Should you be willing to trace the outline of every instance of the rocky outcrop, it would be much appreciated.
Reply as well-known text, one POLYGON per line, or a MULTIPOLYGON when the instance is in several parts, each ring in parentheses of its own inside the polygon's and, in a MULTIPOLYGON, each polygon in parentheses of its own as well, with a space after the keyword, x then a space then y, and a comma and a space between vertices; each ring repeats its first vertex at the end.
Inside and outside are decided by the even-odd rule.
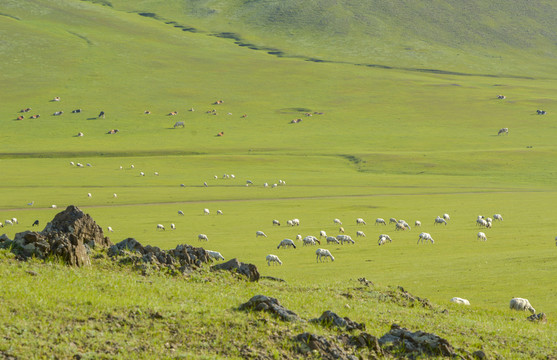
POLYGON ((239 261, 238 259, 234 258, 224 263, 212 266, 210 270, 222 270, 233 271, 237 273, 245 276, 251 281, 255 281, 259 280, 260 276, 256 266, 252 264, 246 264, 239 261))
POLYGON ((306 332, 294 337, 294 340, 297 345, 297 351, 305 356, 309 356, 315 353, 319 354, 319 359, 330 360, 358 360, 358 357, 350 353, 354 351, 348 351, 340 346, 339 341, 334 341, 334 339, 329 339, 323 336, 313 334, 306 332))
POLYGON ((292 311, 287 309, 281 305, 276 298, 269 297, 262 295, 256 295, 249 300, 249 301, 245 303, 240 305, 238 309, 248 311, 265 311, 271 313, 279 318, 284 321, 296 321, 301 319, 297 314, 292 311))
POLYGON ((74 266, 86 266, 91 264, 87 248, 104 247, 111 245, 110 240, 104 236, 102 230, 89 215, 85 214, 75 206, 68 206, 67 209, 57 214, 52 221, 48 223, 44 230, 40 232, 28 231, 21 232, 16 234, 13 241, 9 239, 4 234, 0 239, 0 247, 9 248, 21 259, 24 260, 33 256, 40 259, 45 259, 49 257, 56 257, 62 260, 69 265, 74 266))
POLYGON ((309 321, 321 324, 323 326, 330 327, 334 326, 340 329, 349 331, 356 330, 365 330, 365 324, 356 322, 351 320, 347 317, 343 318, 331 311, 327 310, 318 318, 312 319, 309 321))
POLYGON ((457 356, 453 348, 447 340, 433 334, 420 331, 412 332, 396 324, 392 324, 391 330, 379 339, 379 344, 384 348, 390 351, 397 352, 403 351, 405 353, 411 355, 411 354, 431 356, 443 356, 448 357, 457 356))

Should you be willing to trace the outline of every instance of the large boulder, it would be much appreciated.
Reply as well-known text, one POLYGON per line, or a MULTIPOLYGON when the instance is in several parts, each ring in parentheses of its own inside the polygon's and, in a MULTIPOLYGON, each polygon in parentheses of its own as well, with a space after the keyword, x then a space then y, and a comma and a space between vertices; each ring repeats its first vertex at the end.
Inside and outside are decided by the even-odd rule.
POLYGON ((281 305, 276 298, 269 297, 262 295, 255 295, 247 302, 239 306, 238 310, 251 311, 263 311, 271 313, 278 317, 284 321, 294 321, 301 320, 299 316, 291 310, 287 309, 281 305))
POLYGON ((413 354, 417 356, 438 356, 451 357, 456 356, 455 351, 448 341, 434 334, 428 333, 421 331, 412 332, 393 323, 390 331, 384 335, 378 340, 380 345, 387 350, 395 352, 401 351, 407 354, 413 354))
POLYGON ((233 258, 227 262, 212 266, 211 270, 215 271, 216 270, 223 270, 234 271, 238 273, 247 277, 251 281, 255 281, 259 280, 260 276, 256 266, 252 264, 248 264, 240 262, 237 258, 233 258))

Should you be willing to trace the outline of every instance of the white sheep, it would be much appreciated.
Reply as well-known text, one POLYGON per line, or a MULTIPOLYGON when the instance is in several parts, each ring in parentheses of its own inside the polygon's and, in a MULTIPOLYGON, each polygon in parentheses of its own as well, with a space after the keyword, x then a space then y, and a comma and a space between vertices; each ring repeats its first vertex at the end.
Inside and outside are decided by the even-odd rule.
POLYGON ((493 220, 503 221, 503 216, 502 218, 501 214, 494 214, 493 216, 493 220))
POLYGON ((223 214, 222 210, 217 210, 217 215, 223 215, 223 214))
POLYGON ((91 195, 93 194, 89 193, 86 195, 90 198, 93 196, 91 195))
POLYGON ((478 218, 476 221, 476 225, 482 227, 488 227, 488 222, 482 218, 478 218))
POLYGON ((298 241, 302 241, 302 235, 301 234, 297 234, 296 236, 296 240, 298 241))
POLYGON ((316 245, 316 243, 320 244, 320 241, 315 237, 311 235, 307 236, 303 239, 303 244, 304 246, 309 245, 316 245))
POLYGON ((336 239, 338 238, 331 236, 327 236, 326 240, 328 244, 331 243, 333 243, 340 244, 339 240, 336 239))
POLYGON ((415 226, 417 227, 421 226, 421 221, 417 220, 415 222, 415 226))
POLYGON ((337 238, 337 240, 339 240, 342 246, 345 243, 343 242, 348 242, 354 244, 355 244, 355 241, 348 235, 338 235, 337 238))
POLYGON ((296 248, 296 245, 295 245, 293 240, 286 238, 281 241, 277 247, 277 249, 280 249, 280 247, 285 247, 283 248, 291 247, 296 248))
POLYGON ((184 214, 185 213, 181 210, 178 210, 178 214, 183 216, 184 214))
POLYGON ((389 224, 393 223, 397 223, 397 220, 394 218, 390 218, 389 223, 389 224))
POLYGON ((206 207, 203 211, 204 215, 209 215, 210 214, 210 210, 207 208, 206 207))
POLYGON ((357 237, 366 237, 365 233, 362 231, 357 231, 356 234, 357 237))
POLYGON ((108 226, 107 229, 109 232, 113 232, 113 228, 112 230, 111 226, 108 226))
POLYGON ((206 234, 199 234, 198 236, 198 240, 201 241, 208 241, 208 238, 206 234))
POLYGON ((339 227, 339 233, 344 233, 345 231, 343 227, 339 227))
POLYGON ((327 235, 326 232, 323 230, 321 230, 320 233, 320 237, 325 237, 326 239, 327 235))
POLYGON ((161 224, 157 224, 156 228, 158 229, 156 230, 165 230, 165 227, 161 224))
POLYGON ((357 226, 359 224, 367 225, 366 224, 366 223, 363 218, 357 218, 356 221, 357 226))
POLYGON ((269 267, 271 264, 271 262, 275 264, 277 264, 282 265, 282 261, 278 258, 278 256, 271 254, 270 254, 266 256, 266 262, 267 260, 269 267))
POLYGON ((273 226, 276 225, 280 226, 280 224, 279 220, 274 219, 273 221, 272 219, 272 222, 273 226))
POLYGON ((482 232, 478 232, 477 235, 477 239, 485 241, 487 241, 487 239, 486 234, 482 232))
POLYGON ((141 171, 140 174, 140 176, 145 176, 145 173, 141 171))
POLYGON ((532 314, 536 314, 536 311, 532 306, 529 301, 529 300, 522 298, 512 298, 510 302, 510 309, 521 311, 529 310, 532 314))
POLYGON ((325 249, 317 249, 316 252, 316 261, 325 261, 321 259, 323 258, 327 258, 327 257, 331 259, 331 261, 333 261, 335 260, 329 250, 325 249))
POLYGON ((378 245, 380 246, 386 243, 387 241, 392 242, 392 240, 389 235, 385 234, 380 234, 378 240, 378 245))
POLYGON ((220 252, 210 250, 206 250, 207 254, 208 252, 209 257, 218 261, 218 260, 222 260, 224 261, 225 259, 220 252))
POLYGON ((419 234, 418 244, 419 244, 421 240, 423 244, 424 240, 427 244, 428 239, 433 245, 434 241, 434 240, 429 233, 421 232, 423 233, 419 234))
POLYGON ((336 224, 342 225, 342 221, 341 223, 340 219, 336 218, 332 221, 336 224))
POLYGON ((445 219, 447 221, 451 220, 450 219, 450 218, 449 214, 445 213, 444 215, 443 213, 443 219, 445 219))
POLYGON ((384 219, 382 218, 377 218, 375 221, 375 225, 380 224, 386 225, 386 223, 384 219))
POLYGON ((469 307, 470 303, 467 299, 465 299, 457 297, 453 297, 450 301, 455 303, 457 304, 468 305, 469 307))
POLYGON ((84 165, 78 162, 77 164, 76 162, 76 166, 79 167, 84 167, 84 165))
POLYGON ((14 217, 15 218, 13 218, 10 220, 14 223, 12 224, 18 224, 18 219, 14 217))
POLYGON ((397 222, 395 226, 395 230, 400 231, 398 230, 403 230, 403 231, 407 229, 410 230, 410 226, 405 222, 397 222))
POLYGON ((11 220, 7 219, 6 219, 4 223, 6 224, 4 225, 8 225, 13 226, 13 222, 11 220))
POLYGON ((287 220, 287 226, 294 226, 294 224, 292 220, 287 220))
POLYGON ((263 237, 267 237, 267 235, 262 231, 256 231, 256 237, 263 236, 263 237))
POLYGON ((116 198, 118 197, 116 193, 113 193, 113 197, 116 198))
POLYGON ((175 224, 173 223, 170 224, 171 230, 175 230, 176 228, 175 224))
POLYGON ((300 220, 296 218, 295 218, 291 220, 293 221, 292 222, 294 226, 299 226, 300 224, 300 220))
POLYGON ((438 216, 437 217, 434 222, 434 225, 441 224, 447 225, 447 221, 444 219, 438 216))

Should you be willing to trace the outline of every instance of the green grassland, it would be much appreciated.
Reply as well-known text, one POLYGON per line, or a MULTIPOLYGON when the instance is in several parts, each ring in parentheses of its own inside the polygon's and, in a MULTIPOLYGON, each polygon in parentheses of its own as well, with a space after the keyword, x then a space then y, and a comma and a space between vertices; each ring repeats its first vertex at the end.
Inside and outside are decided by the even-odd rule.
MULTIPOLYGON (((223 285, 214 308, 205 305, 216 285, 155 277, 152 301, 136 294, 152 291, 123 283, 128 276, 144 286, 144 278, 83 269, 70 271, 70 276, 93 282, 92 289, 104 289, 102 277, 111 278, 136 297, 92 291, 80 317, 90 310, 98 321, 103 306, 125 314, 136 305, 143 311, 206 313, 242 328, 229 309, 259 292, 270 293, 308 317, 320 315, 310 303, 324 303, 354 319, 373 323, 371 332, 379 336, 394 322, 439 333, 462 346, 496 351, 507 357, 555 356, 557 260, 555 241, 557 152, 555 46, 556 8, 551 2, 511 2, 492 6, 479 2, 447 2, 423 3, 383 2, 207 1, 14 1, 0 1, 0 78, 3 90, 0 113, 0 219, 19 218, 19 225, 0 229, 11 238, 39 218, 42 228, 60 210, 73 203, 91 215, 104 228, 112 226, 111 241, 117 242, 128 237, 166 249, 184 243, 203 246, 257 265, 262 274, 286 279, 288 285, 238 283, 218 276, 210 281, 223 285), (358 294, 347 311, 341 293, 361 276, 384 287, 398 285, 462 316, 441 327, 438 317, 424 322, 429 314, 390 306, 358 294), (315 248, 275 249, 282 238, 339 232, 332 219, 340 217, 356 245, 321 245, 334 253, 335 263, 316 263, 315 248), (548 325, 529 325, 507 307, 511 297, 528 297, 536 309, 549 315, 548 325), (402 232, 372 224, 377 217, 422 221, 422 227, 402 232), (488 242, 477 241, 476 217, 501 213, 505 220, 486 230, 488 242), (504 343, 481 341, 469 334, 476 327, 484 338, 502 331, 504 343), (448 302, 455 295, 471 300, 471 309, 459 309, 448 302), (415 245, 421 230, 433 234, 435 245, 415 245), (267 267, 265 255, 278 254, 284 266, 267 267), (389 233, 394 243, 377 247, 378 234, 389 233), (450 213, 449 225, 432 225, 435 216, 450 213), (300 227, 286 227, 286 219, 300 218, 300 227), (209 235, 208 244, 197 242, 199 232, 209 235), (16 120, 23 108, 31 108, 23 120, 16 120), (158 303, 179 298, 183 301, 156 307, 158 303), (510 128, 509 135, 496 136, 503 126, 510 128), (266 231, 268 238, 255 238, 256 230, 266 231), (185 128, 173 129, 175 121, 185 121, 185 128), (80 168, 70 165, 70 161, 93 165, 80 168), (367 238, 355 238, 357 229, 366 232, 367 238), (187 288, 191 284, 200 295, 197 299, 187 288), (163 288, 173 292, 167 299, 160 294, 163 288), (547 116, 536 116, 536 109, 548 110, 547 116), (368 314, 370 303, 381 309, 368 314), (511 340, 515 332, 527 340, 511 340), (359 216, 368 224, 355 226, 359 216), (235 174, 235 179, 223 179, 223 174, 235 174), (263 187, 284 180, 286 185, 263 187), (154 230, 160 222, 168 231, 154 230), (284 225, 271 226, 274 218, 284 225)), ((75 311, 77 295, 64 295, 60 306, 51 292, 71 291, 46 278, 61 279, 64 268, 56 265, 20 264, 0 262, 3 275, 37 268, 47 285, 34 294, 33 276, 3 276, 1 299, 9 304, 0 313, 19 329, 37 306, 43 319, 66 308, 75 311), (25 298, 25 310, 12 311, 20 298, 25 298)), ((214 350, 192 343, 197 352, 216 357, 214 350)), ((160 350, 165 341, 157 337, 147 354, 160 350)), ((66 350, 40 345, 46 355, 66 350)), ((181 321, 195 321, 192 316, 179 315, 181 321)), ((243 357, 231 349, 226 356, 243 357)), ((208 327, 209 319, 195 324, 208 327)), ((225 344, 224 334, 216 335, 225 344)))

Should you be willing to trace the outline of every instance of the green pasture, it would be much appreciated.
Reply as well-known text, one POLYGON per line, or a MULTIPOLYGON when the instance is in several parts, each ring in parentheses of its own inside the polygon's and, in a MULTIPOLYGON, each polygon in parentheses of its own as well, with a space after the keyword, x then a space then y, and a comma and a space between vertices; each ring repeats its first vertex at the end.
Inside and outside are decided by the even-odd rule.
MULTIPOLYGON (((220 252, 226 257, 256 264, 262 274, 282 278, 295 288, 314 285, 325 300, 328 287, 365 277, 383 286, 399 286, 446 307, 453 296, 470 299, 472 311, 509 314, 508 301, 513 297, 526 297, 536 309, 553 318, 557 313, 556 183, 557 162, 556 83, 553 72, 554 47, 533 51, 527 46, 509 45, 489 47, 472 31, 458 47, 448 46, 458 35, 439 30, 438 38, 419 43, 419 35, 407 37, 412 49, 399 58, 395 35, 384 37, 375 49, 359 48, 364 38, 355 37, 343 44, 338 33, 325 38, 315 23, 299 28, 300 17, 287 26, 244 21, 262 13, 261 5, 237 7, 237 2, 119 1, 56 1, 4 1, 0 3, 0 78, 3 90, 0 111, 0 219, 18 218, 20 224, 0 229, 10 237, 40 220, 39 231, 64 207, 75 204, 93 217, 115 243, 132 236, 142 243, 168 249, 184 242, 220 252), (314 247, 276 249, 281 239, 320 234, 338 235, 337 217, 356 245, 320 245, 334 253, 334 263, 316 263, 314 247), (275 47, 298 56, 277 57, 211 34, 228 31, 240 34, 242 39, 264 47, 275 47), (500 213, 505 220, 486 230, 487 242, 477 240, 476 216, 500 213), (374 226, 377 217, 405 219, 413 229, 396 233, 394 225, 374 226), (416 244, 419 232, 430 232, 436 244, 416 244), (278 254, 284 265, 268 267, 265 255, 278 254), (379 248, 376 240, 381 232, 391 235, 393 242, 379 248), (452 217, 447 226, 432 224, 436 216, 448 213, 452 217), (437 69, 489 76, 414 71, 418 68, 437 69), (335 62, 304 61, 312 56, 332 58, 335 62), (287 219, 300 218, 300 227, 286 227, 287 219), (378 61, 394 68, 357 66, 378 61), (305 30, 305 35, 295 39, 285 34, 305 30), (208 234, 209 243, 197 242, 199 233, 208 234), (194 27, 200 31, 183 31, 175 24, 194 27), (448 66, 447 55, 462 57, 448 66), (173 128, 175 121, 185 121, 185 128, 173 128), (509 134, 498 136, 498 129, 509 127, 509 134), (355 226, 358 217, 366 219, 367 225, 355 226), (255 238, 257 230, 265 231, 267 238, 255 238), (544 117, 536 115, 537 108, 549 111, 544 117), (356 238, 357 229, 366 232, 366 238, 356 238), (272 219, 280 219, 282 226, 272 226, 272 219), (137 15, 149 11, 158 17, 137 15), (345 63, 338 58, 347 50, 345 63), (167 231, 155 230, 160 222, 167 231), (501 62, 488 60, 500 55, 501 62), (96 117, 102 109, 106 118, 96 117), (59 95, 61 102, 49 101, 59 95)), ((354 28, 343 27, 342 10, 337 9, 337 26, 361 36, 378 19, 354 28)), ((284 2, 280 11, 294 12, 292 2, 284 2)), ((544 33, 536 44, 545 45, 552 35, 544 33)), ((517 34, 517 45, 526 43, 529 37, 517 34)), ((389 33, 391 19, 378 32, 389 33)), ((355 314, 367 311, 357 306, 351 310, 355 314)))

